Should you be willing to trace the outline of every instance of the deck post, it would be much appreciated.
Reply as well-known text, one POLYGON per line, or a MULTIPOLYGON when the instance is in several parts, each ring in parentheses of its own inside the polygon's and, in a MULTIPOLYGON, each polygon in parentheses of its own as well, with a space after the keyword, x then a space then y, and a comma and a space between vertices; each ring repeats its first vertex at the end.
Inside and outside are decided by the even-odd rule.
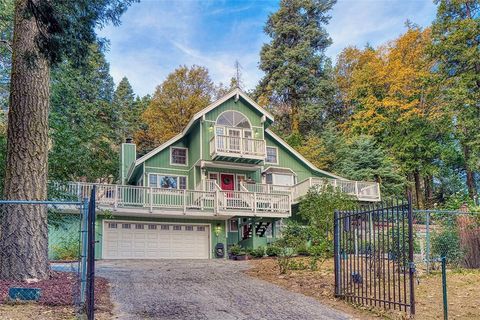
POLYGON ((255 191, 253 194, 253 202, 252 211, 256 213, 257 209, 257 204, 256 197, 257 199, 257 194, 255 191))
POLYGON ((115 185, 114 196, 114 208, 116 209, 118 206, 118 185, 115 185))
POLYGON ((149 191, 150 199, 149 198, 150 206, 150 213, 154 212, 153 211, 153 188, 151 187, 149 187, 149 191))
MULTIPOLYGON (((187 209, 187 194, 185 188, 183 191, 183 212, 185 216, 187 209)), ((202 207, 201 209, 203 209, 202 207)))
POLYGON ((358 187, 358 181, 355 181, 355 195, 358 199, 359 196, 358 187))

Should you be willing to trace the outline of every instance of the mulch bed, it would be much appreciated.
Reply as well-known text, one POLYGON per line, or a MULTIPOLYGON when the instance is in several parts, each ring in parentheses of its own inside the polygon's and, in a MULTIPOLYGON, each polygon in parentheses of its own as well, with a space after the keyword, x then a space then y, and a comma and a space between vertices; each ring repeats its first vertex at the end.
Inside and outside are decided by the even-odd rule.
MULTIPOLYGON (((49 279, 44 280, 34 283, 28 283, 20 281, 16 281, 0 280, 0 304, 4 303, 8 301, 8 290, 12 287, 35 288, 41 288, 41 293, 39 303, 42 304, 52 306, 63 306, 74 305, 75 301, 79 295, 79 281, 77 273, 67 272, 62 272, 52 271, 49 279)), ((108 283, 106 279, 97 277, 95 279, 95 303, 102 306, 109 303, 108 283)))

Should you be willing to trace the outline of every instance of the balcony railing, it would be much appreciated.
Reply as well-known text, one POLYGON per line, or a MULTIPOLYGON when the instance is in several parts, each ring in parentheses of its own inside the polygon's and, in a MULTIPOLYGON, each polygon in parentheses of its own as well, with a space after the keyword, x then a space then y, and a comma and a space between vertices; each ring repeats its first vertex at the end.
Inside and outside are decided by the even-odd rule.
POLYGON ((187 214, 191 212, 214 215, 238 215, 253 216, 260 215, 276 217, 289 217, 291 213, 290 195, 234 191, 220 191, 211 181, 206 183, 206 190, 186 190, 122 185, 86 183, 82 182, 56 183, 52 184, 58 191, 78 199, 89 198, 94 185, 96 188, 96 202, 101 207, 114 210, 129 209, 142 209, 150 212, 169 211, 177 213, 187 214))
POLYGON ((309 178, 298 183, 292 186, 287 186, 268 184, 263 184, 255 183, 253 184, 242 182, 242 189, 251 192, 259 192, 271 194, 287 194, 291 195, 293 202, 297 202, 302 196, 306 195, 309 189, 314 186, 332 185, 334 188, 338 188, 343 192, 353 196, 362 201, 371 201, 373 202, 381 200, 379 184, 375 182, 356 181, 335 179, 319 178, 309 178))
POLYGON ((295 185, 292 191, 292 198, 297 202, 302 196, 306 195, 309 189, 314 186, 318 186, 321 187, 325 185, 330 185, 345 193, 353 196, 362 201, 379 201, 381 200, 379 184, 375 182, 356 181, 335 179, 317 178, 309 178, 295 185))
POLYGON ((265 140, 260 139, 246 138, 225 135, 221 135, 215 134, 210 141, 210 154, 212 158, 219 156, 235 157, 242 158, 261 160, 265 159, 266 155, 266 145, 265 140))

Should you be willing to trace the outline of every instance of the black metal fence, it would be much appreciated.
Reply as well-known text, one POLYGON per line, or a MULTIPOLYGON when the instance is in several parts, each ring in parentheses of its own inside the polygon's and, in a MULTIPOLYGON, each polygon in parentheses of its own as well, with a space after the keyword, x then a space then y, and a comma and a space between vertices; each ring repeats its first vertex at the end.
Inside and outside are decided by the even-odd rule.
POLYGON ((357 210, 335 212, 334 231, 335 289, 336 296, 357 304, 374 306, 409 312, 415 314, 414 276, 415 268, 413 262, 413 239, 411 202, 401 202, 397 201, 364 207, 357 210))
POLYGON ((89 310, 93 310, 93 299, 89 298, 94 279, 93 264, 87 263, 94 258, 94 251, 88 251, 89 244, 95 245, 94 234, 90 226, 94 226, 95 209, 86 198, 84 201, 14 201, 0 200, 0 313, 7 318, 22 318, 23 309, 21 304, 15 307, 17 302, 34 302, 30 308, 38 308, 38 313, 47 310, 58 313, 58 318, 69 318, 86 314, 89 310), (88 273, 87 266, 91 266, 88 273))

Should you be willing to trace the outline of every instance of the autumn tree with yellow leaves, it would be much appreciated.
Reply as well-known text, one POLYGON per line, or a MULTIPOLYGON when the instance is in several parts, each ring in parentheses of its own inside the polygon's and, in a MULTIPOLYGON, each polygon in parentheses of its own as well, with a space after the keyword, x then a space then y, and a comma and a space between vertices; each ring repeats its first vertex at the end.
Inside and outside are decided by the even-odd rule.
POLYGON ((194 65, 193 67, 182 66, 170 73, 162 84, 158 86, 149 105, 141 117, 143 123, 142 128, 135 133, 135 139, 139 147, 140 152, 144 153, 149 151, 181 132, 195 113, 204 108, 212 101, 215 96, 216 88, 212 81, 206 68, 194 65))

